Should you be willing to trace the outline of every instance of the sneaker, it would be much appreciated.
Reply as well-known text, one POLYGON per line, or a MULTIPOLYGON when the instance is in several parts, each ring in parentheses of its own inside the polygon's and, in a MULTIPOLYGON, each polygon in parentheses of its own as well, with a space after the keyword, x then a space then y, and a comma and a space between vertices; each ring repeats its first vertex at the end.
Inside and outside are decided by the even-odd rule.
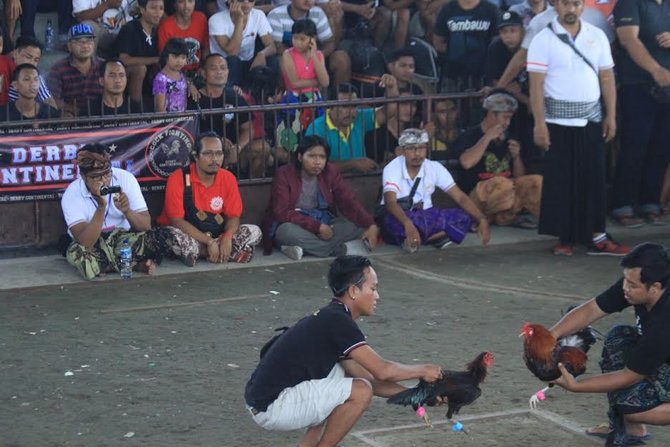
POLYGON ((431 245, 437 249, 443 249, 452 244, 453 243, 448 236, 444 236, 444 237, 438 239, 432 242, 431 241, 431 245))
POLYGON ((607 234, 607 238, 599 243, 593 244, 590 246, 587 252, 588 255, 620 256, 624 256, 630 252, 631 248, 625 245, 616 242, 607 234))
POLYGON ((639 228, 645 225, 645 221, 642 218, 632 215, 628 216, 613 216, 613 220, 622 226, 626 228, 632 229, 639 228))
POLYGON ((553 254, 559 256, 572 256, 573 252, 573 246, 570 244, 565 244, 558 242, 553 248, 553 254))
POLYGON ((298 246, 285 246, 285 245, 280 247, 281 252, 291 259, 296 261, 301 259, 303 256, 303 251, 302 247, 298 246))

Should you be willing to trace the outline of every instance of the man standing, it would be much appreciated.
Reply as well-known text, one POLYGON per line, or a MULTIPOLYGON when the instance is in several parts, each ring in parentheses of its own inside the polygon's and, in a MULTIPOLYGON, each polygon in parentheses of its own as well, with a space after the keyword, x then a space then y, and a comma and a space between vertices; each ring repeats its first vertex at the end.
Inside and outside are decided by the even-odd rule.
MULTIPOLYGON (((199 91, 200 95, 197 102, 190 97, 188 99, 188 110, 218 110, 222 113, 204 115, 200 119, 201 132, 212 131, 223 137, 229 165, 238 163, 238 159, 251 141, 251 123, 248 113, 223 113, 227 109, 235 107, 246 107, 248 103, 231 88, 226 87, 229 73, 227 62, 224 56, 216 53, 210 53, 203 61, 200 72, 205 84, 199 91)), ((250 162, 255 170, 260 163, 261 171, 264 166, 263 161, 254 159, 250 162)))
POLYGON ((69 185, 62 196, 61 205, 68 231, 73 241, 67 249, 66 256, 68 262, 76 268, 84 278, 90 280, 101 274, 120 270, 118 255, 121 246, 126 239, 132 247, 133 265, 136 270, 150 274, 154 273, 163 256, 172 254, 171 242, 172 238, 170 231, 165 229, 151 230, 151 218, 137 181, 131 173, 111 166, 111 158, 105 147, 97 143, 85 145, 78 150, 76 161, 80 176, 69 185), (102 187, 118 187, 121 191, 107 194, 102 187))
POLYGON ((628 227, 641 226, 644 222, 641 218, 652 224, 660 223, 660 194, 667 158, 670 153, 667 144, 670 127, 670 109, 667 104, 657 104, 652 95, 652 87, 670 88, 670 2, 642 0, 619 0, 614 10, 616 33, 625 51, 620 51, 618 65, 619 96, 621 101, 621 150, 618 157, 614 180, 612 216, 621 224, 628 227))
POLYGON ((271 67, 278 74, 278 62, 276 56, 276 48, 271 34, 272 29, 264 13, 258 9, 254 8, 255 0, 229 0, 229 8, 214 15, 209 19, 210 51, 226 56, 230 73, 228 83, 231 86, 246 84, 251 67, 266 65, 271 67), (259 37, 263 45, 263 49, 255 52, 256 42, 259 37))
POLYGON ((602 31, 579 18, 584 8, 583 0, 556 0, 555 7, 558 16, 532 40, 528 54, 531 108, 534 118, 534 140, 537 146, 547 151, 542 194, 539 233, 558 237, 559 241, 553 248, 554 255, 572 255, 574 243, 588 245, 588 254, 624 256, 630 249, 613 241, 605 232, 606 208, 605 156, 604 143, 613 139, 616 133, 616 94, 611 53, 608 40, 602 31), (600 101, 601 94, 605 108, 603 112, 600 101))
POLYGON ((151 82, 158 69, 159 58, 158 47, 157 28, 163 16, 164 10, 164 0, 138 0, 140 18, 131 21, 122 27, 116 41, 116 51, 127 69, 129 93, 132 100, 138 102, 142 100, 145 83, 147 85, 146 92, 151 91, 151 82))
POLYGON ((224 160, 224 153, 221 138, 213 132, 201 133, 196 141, 191 164, 187 167, 174 171, 168 179, 165 192, 165 206, 157 221, 160 226, 173 226, 176 239, 192 241, 192 244, 179 244, 193 249, 192 253, 180 253, 192 260, 191 266, 195 264, 197 257, 204 258, 213 263, 231 262, 246 263, 252 259, 254 248, 261 240, 261 231, 257 225, 239 224, 243 208, 237 181, 233 174, 221 167, 224 160))
POLYGON ((420 245, 432 245, 436 248, 441 249, 453 243, 461 243, 472 225, 473 219, 477 222, 477 231, 483 245, 487 245, 490 238, 488 220, 477 206, 456 184, 451 175, 443 165, 438 162, 426 159, 429 137, 425 130, 417 129, 405 129, 399 139, 399 155, 383 169, 383 195, 382 204, 385 209, 385 215, 381 216, 382 234, 386 242, 402 246, 407 252, 412 253, 418 250, 420 245), (460 208, 443 209, 432 206, 432 195, 437 187, 449 195, 460 208))
POLYGON ((454 153, 459 157, 460 165, 464 170, 458 177, 458 184, 491 221, 501 226, 509 225, 526 229, 533 229, 537 227, 536 223, 528 219, 524 219, 520 214, 525 209, 536 217, 539 217, 542 183, 542 177, 538 175, 526 175, 526 168, 521 156, 521 144, 507 133, 509 127, 518 106, 516 99, 504 90, 493 90, 485 99, 483 104, 486 114, 480 125, 468 129, 460 135, 454 144, 454 153))
MULTIPOLYGON (((386 123, 389 115, 394 116, 397 112, 397 104, 374 108, 359 108, 354 105, 335 106, 327 110, 325 114, 314 120, 306 130, 306 135, 318 135, 326 140, 330 148, 330 161, 337 165, 342 172, 355 171, 366 173, 378 168, 377 163, 366 156, 364 141, 365 134, 386 123)), ((347 82, 337 86, 337 100, 342 101, 350 101, 358 98, 358 93, 355 87, 347 82)), ((392 75, 384 74, 379 82, 379 86, 386 89, 386 97, 397 97, 399 93, 396 80, 392 75)))
POLYGON ((384 359, 372 349, 355 321, 363 316, 373 316, 379 295, 377 275, 368 258, 360 256, 343 256, 335 259, 329 267, 328 284, 334 296, 330 304, 302 319, 277 338, 267 344, 261 352, 261 360, 245 387, 245 401, 254 421, 264 429, 283 431, 307 428, 300 445, 334 447, 343 439, 366 410, 373 396, 389 397, 405 389, 398 381, 417 379, 432 382, 442 377, 440 366, 427 364, 408 365, 384 359))
POLYGON ((91 26, 87 24, 78 24, 70 28, 68 46, 69 56, 55 63, 52 67, 47 80, 48 85, 60 109, 70 116, 76 116, 80 110, 85 110, 90 100, 102 94, 102 87, 99 82, 100 65, 102 60, 95 56, 94 34, 91 26))
POLYGON ((609 314, 616 313, 633 306, 636 318, 635 326, 616 325, 606 334, 601 363, 602 375, 591 375, 577 380, 560 364, 562 375, 555 383, 570 391, 584 393, 607 393, 609 404, 609 423, 589 429, 587 433, 595 436, 608 437, 607 446, 641 445, 648 436, 645 424, 670 425, 670 324, 670 255, 664 247, 657 244, 645 243, 637 246, 620 261, 624 276, 601 294, 571 311, 550 329, 556 338, 572 334, 609 314))

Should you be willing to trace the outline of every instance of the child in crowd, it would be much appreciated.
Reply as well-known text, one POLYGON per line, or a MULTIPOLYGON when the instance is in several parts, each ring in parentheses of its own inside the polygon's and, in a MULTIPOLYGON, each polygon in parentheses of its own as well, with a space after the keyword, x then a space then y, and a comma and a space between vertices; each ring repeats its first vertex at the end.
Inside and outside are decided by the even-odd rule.
POLYGON ((182 70, 186 64, 188 55, 188 48, 187 44, 183 39, 177 38, 173 38, 168 41, 163 50, 160 57, 161 70, 154 79, 153 84, 154 103, 156 112, 163 112, 168 111, 181 112, 186 111, 188 86, 186 79, 182 70))
MULTIPOLYGON (((284 51, 282 58, 281 68, 286 91, 281 101, 286 104, 301 103, 310 103, 322 101, 320 89, 328 87, 330 81, 325 65, 323 53, 317 49, 316 37, 317 33, 316 24, 311 20, 307 18, 295 21, 292 27, 292 47, 284 51)), ((323 109, 309 108, 297 110, 289 109, 283 114, 279 132, 281 145, 287 152, 292 152, 298 140, 297 135, 308 127, 314 119, 323 113, 323 109)))

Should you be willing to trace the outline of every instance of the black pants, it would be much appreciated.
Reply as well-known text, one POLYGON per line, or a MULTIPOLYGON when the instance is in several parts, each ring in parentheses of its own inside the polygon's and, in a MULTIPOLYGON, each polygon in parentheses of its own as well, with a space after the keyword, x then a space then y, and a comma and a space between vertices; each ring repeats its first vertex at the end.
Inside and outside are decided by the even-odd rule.
MULTIPOLYGON (((22 0, 22 13, 20 18, 21 30, 21 36, 27 36, 36 37, 34 29, 35 17, 38 12, 47 12, 58 11, 58 16, 59 28, 58 32, 66 35, 72 23, 72 2, 61 0, 57 1, 47 0, 22 0)), ((45 36, 39 36, 41 41, 45 36)))

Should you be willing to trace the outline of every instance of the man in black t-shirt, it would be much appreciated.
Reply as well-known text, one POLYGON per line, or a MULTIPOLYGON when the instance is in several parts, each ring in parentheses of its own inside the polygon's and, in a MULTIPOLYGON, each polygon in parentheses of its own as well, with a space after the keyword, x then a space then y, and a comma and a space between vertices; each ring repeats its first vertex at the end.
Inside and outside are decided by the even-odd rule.
POLYGON ((83 110, 82 113, 92 116, 113 115, 117 115, 134 113, 151 112, 154 104, 150 101, 145 101, 141 103, 133 101, 125 95, 125 91, 127 84, 127 79, 126 68, 122 62, 116 59, 110 59, 101 64, 100 82, 103 88, 103 92, 101 96, 90 101, 89 110, 83 110))
POLYGON ((17 97, 16 101, 10 101, 4 107, 0 108, 0 120, 5 121, 19 121, 39 119, 57 118, 61 116, 58 110, 44 103, 37 101, 40 83, 40 77, 38 69, 34 66, 30 64, 20 64, 15 69, 12 76, 12 81, 17 93, 17 97))
POLYGON ((140 17, 129 22, 122 27, 116 39, 115 48, 119 58, 127 67, 129 91, 132 100, 139 102, 145 90, 148 95, 151 91, 151 82, 158 71, 159 54, 158 49, 157 29, 164 12, 164 0, 138 0, 140 17))
MULTIPOLYGON (((200 73, 205 83, 204 87, 199 90, 200 96, 196 103, 189 95, 188 102, 188 110, 206 111, 212 109, 231 109, 235 107, 247 107, 248 103, 231 88, 226 87, 228 76, 228 66, 225 57, 215 52, 205 57, 201 64, 200 73)), ((228 166, 237 163, 241 152, 246 149, 251 139, 251 123, 248 112, 240 113, 223 112, 212 114, 202 115, 200 122, 200 132, 214 131, 223 138, 228 166)))
POLYGON ((458 158, 463 171, 458 175, 457 184, 479 207, 490 220, 501 226, 510 225, 526 229, 533 229, 537 227, 536 223, 519 215, 525 209, 535 216, 539 216, 542 185, 542 177, 538 175, 526 175, 526 169, 521 156, 521 146, 519 141, 508 136, 508 128, 518 106, 516 99, 504 90, 497 89, 492 91, 484 100, 483 107, 487 113, 480 124, 465 131, 453 143, 453 153, 458 158))
POLYGON ((621 311, 631 306, 635 308, 636 326, 614 326, 605 337, 601 366, 603 374, 587 377, 578 381, 561 365, 562 376, 555 383, 572 392, 608 393, 609 406, 609 426, 598 426, 586 431, 590 434, 608 438, 608 446, 639 445, 630 443, 644 440, 648 435, 645 424, 670 425, 670 309, 670 254, 662 245, 645 243, 637 246, 622 259, 623 277, 604 292, 571 311, 549 330, 557 338, 572 334, 609 314, 621 311))
POLYGON ((487 49, 491 41, 497 34, 497 27, 499 20, 499 12, 495 5, 485 0, 457 0, 448 3, 443 7, 438 16, 435 25, 433 43, 436 50, 443 55, 443 75, 450 81, 449 90, 456 88, 461 90, 470 87, 478 88, 482 86, 487 49))
POLYGON ((335 296, 331 303, 302 319, 261 350, 261 361, 245 387, 245 401, 254 421, 264 429, 285 431, 308 428, 300 445, 336 445, 349 431, 366 410, 373 395, 388 397, 405 389, 398 381, 422 378, 430 382, 439 379, 442 374, 440 366, 427 364, 407 365, 385 360, 370 347, 355 321, 360 317, 373 315, 379 297, 377 276, 368 258, 359 256, 340 256, 331 263, 328 276, 329 287, 335 296))

